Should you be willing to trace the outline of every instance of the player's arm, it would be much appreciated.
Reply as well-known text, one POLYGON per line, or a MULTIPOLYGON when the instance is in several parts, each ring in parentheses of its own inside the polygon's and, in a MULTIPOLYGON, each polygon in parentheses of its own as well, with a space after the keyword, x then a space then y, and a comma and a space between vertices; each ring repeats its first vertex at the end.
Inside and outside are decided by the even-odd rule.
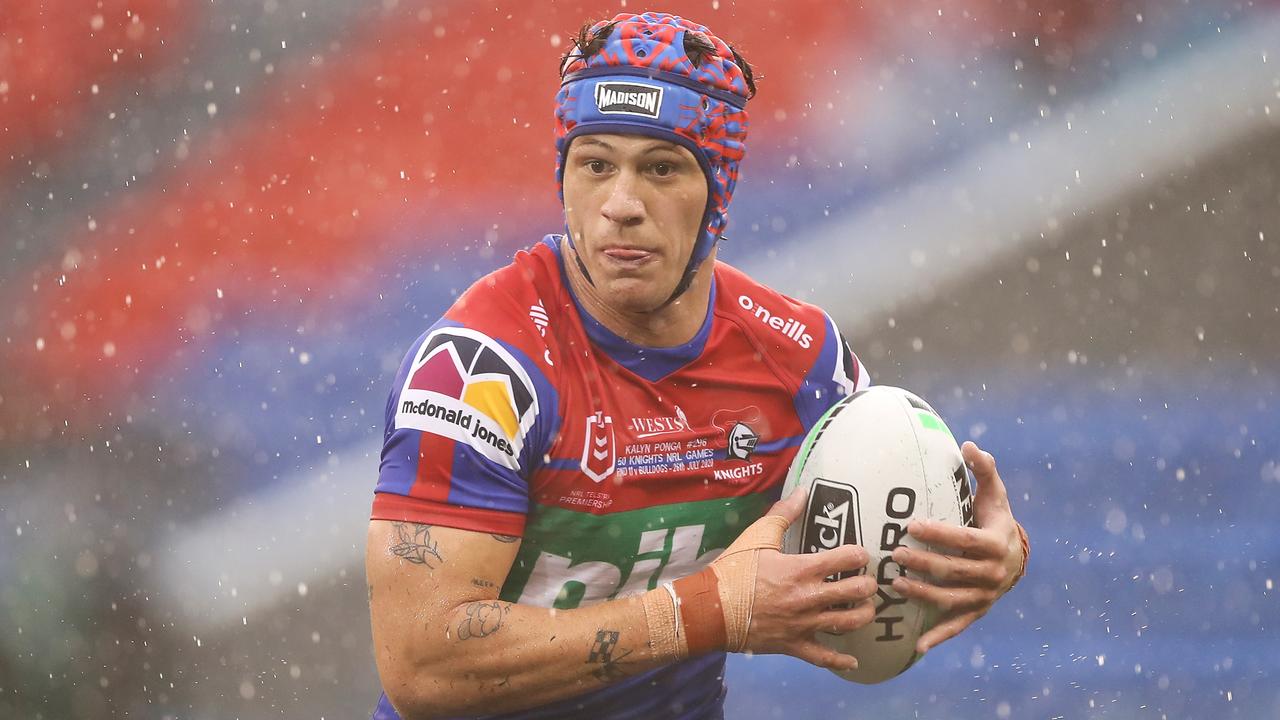
POLYGON ((522 709, 589 692, 633 674, 694 655, 719 650, 786 653, 823 667, 851 668, 857 661, 814 642, 815 631, 848 631, 869 623, 874 616, 875 581, 862 575, 827 584, 822 578, 866 565, 866 551, 853 545, 810 555, 785 555, 777 551, 785 528, 802 511, 802 493, 788 503, 778 503, 768 516, 749 527, 710 567, 667 588, 572 610, 555 610, 499 601, 497 595, 516 554, 517 543, 500 536, 442 527, 377 520, 370 522, 366 560, 376 660, 385 693, 406 720, 472 712, 498 712, 522 709), (830 609, 848 602, 853 609, 830 609))
POLYGON ((635 597, 568 611, 558 611, 500 601, 497 596, 518 549, 518 539, 438 526, 376 520, 369 524, 366 560, 375 656, 384 691, 405 720, 482 711, 499 712, 529 707, 580 694, 669 660, 658 656, 649 643, 641 597, 635 597))

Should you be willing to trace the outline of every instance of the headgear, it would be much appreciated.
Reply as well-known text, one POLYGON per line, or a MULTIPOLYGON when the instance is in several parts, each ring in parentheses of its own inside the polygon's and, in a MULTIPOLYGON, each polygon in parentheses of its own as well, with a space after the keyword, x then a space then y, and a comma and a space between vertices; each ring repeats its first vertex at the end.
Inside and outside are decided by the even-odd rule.
POLYGON ((727 224, 728 207, 738 178, 739 164, 744 154, 749 119, 744 108, 751 92, 749 80, 732 49, 703 26, 667 13, 622 14, 592 26, 585 37, 604 41, 598 51, 589 54, 581 47, 566 57, 562 70, 562 84, 556 99, 557 182, 563 199, 564 158, 573 137, 594 133, 638 134, 669 140, 688 148, 697 160, 708 182, 708 201, 689 263, 669 302, 687 290, 695 271, 710 253, 727 224), (710 43, 712 51, 690 54, 686 48, 700 46, 693 32, 710 43))

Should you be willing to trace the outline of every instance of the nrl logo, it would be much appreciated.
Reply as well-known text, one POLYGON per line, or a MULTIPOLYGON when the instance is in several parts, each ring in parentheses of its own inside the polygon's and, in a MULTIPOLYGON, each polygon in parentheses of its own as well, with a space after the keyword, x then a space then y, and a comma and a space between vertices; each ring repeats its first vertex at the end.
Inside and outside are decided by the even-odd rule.
POLYGON ((627 114, 643 116, 655 119, 659 117, 664 88, 634 83, 604 82, 595 86, 595 98, 598 111, 603 114, 627 114))
POLYGON ((580 462, 580 469, 597 484, 615 472, 615 462, 613 422, 612 417, 598 411, 587 417, 583 453, 580 462))

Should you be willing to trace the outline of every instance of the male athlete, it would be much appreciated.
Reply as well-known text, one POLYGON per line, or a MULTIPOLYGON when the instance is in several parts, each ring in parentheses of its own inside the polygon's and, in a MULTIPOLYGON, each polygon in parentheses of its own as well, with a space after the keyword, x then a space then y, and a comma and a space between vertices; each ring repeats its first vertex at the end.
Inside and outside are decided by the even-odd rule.
MULTIPOLYGON (((802 511, 803 493, 772 505, 804 435, 829 405, 868 384, 867 374, 824 311, 779 294, 715 259, 748 134, 745 104, 755 91, 749 65, 707 28, 668 14, 626 14, 584 29, 562 64, 563 83, 556 99, 556 141, 567 232, 548 236, 509 265, 477 282, 414 344, 396 378, 386 413, 385 444, 369 530, 366 560, 376 660, 384 691, 373 718, 499 715, 522 718, 707 718, 723 716, 725 652, 785 653, 822 667, 853 668, 857 660, 814 642, 815 631, 850 631, 874 620, 875 578, 863 575, 825 583, 822 578, 867 565, 866 551, 852 544, 806 556, 778 553, 783 530, 802 511)), ((976 529, 912 523, 913 537, 963 553, 952 556, 899 548, 895 557, 914 579, 927 574, 945 586, 899 577, 892 591, 940 605, 946 618, 919 640, 920 653, 957 633, 987 611, 1020 575, 1027 555, 992 459, 969 442, 964 451, 980 482, 976 529)))

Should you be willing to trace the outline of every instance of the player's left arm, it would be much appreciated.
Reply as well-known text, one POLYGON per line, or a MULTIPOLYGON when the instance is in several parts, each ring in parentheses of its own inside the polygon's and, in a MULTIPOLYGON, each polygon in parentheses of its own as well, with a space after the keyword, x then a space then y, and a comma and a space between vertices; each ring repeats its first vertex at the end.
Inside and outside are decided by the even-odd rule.
POLYGON ((1024 575, 1029 551, 1029 543, 1025 531, 1013 516, 1005 487, 997 471, 994 458, 971 441, 962 446, 963 458, 976 477, 978 486, 974 500, 976 527, 962 527, 934 521, 913 520, 906 529, 912 537, 935 548, 945 548, 955 554, 900 547, 893 551, 893 558, 914 577, 899 577, 893 581, 893 589, 904 596, 935 604, 944 614, 937 624, 917 640, 917 652, 922 653, 956 635, 985 614, 1024 575))

